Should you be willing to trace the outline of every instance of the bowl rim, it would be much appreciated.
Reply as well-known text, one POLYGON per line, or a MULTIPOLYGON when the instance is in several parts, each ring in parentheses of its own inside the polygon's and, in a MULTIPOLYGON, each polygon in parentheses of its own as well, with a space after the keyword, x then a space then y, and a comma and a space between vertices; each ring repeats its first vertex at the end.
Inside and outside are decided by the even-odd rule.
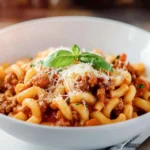
POLYGON ((150 35, 150 32, 143 29, 139 27, 123 22, 111 19, 101 17, 89 16, 57 16, 55 17, 47 17, 35 19, 25 21, 18 23, 5 27, 1 29, 0 30, 0 34, 5 33, 3 32, 8 32, 17 28, 17 29, 19 28, 23 28, 28 25, 39 23, 47 22, 48 21, 55 22, 59 21, 57 22, 64 21, 62 22, 67 21, 88 21, 92 22, 90 21, 101 22, 112 23, 114 24, 123 26, 127 28, 134 29, 139 30, 137 31, 143 32, 148 35, 150 35))
MULTIPOLYGON (((148 35, 149 37, 150 35, 150 33, 147 31, 138 27, 131 25, 127 23, 122 22, 110 19, 103 18, 99 17, 79 16, 61 16, 57 17, 48 17, 36 19, 31 20, 22 22, 21 23, 17 23, 13 25, 0 29, 0 34, 4 34, 4 33, 8 32, 28 26, 38 23, 41 23, 49 21, 53 22, 76 21, 88 21, 101 22, 112 23, 120 26, 124 26, 125 28, 134 29, 135 29, 148 35)), ((92 130, 103 129, 101 130, 105 129, 105 130, 111 127, 111 129, 114 128, 116 128, 122 125, 129 125, 138 120, 140 121, 142 118, 147 117, 150 113, 147 113, 145 114, 136 118, 133 118, 129 120, 112 124, 101 125, 95 126, 74 127, 69 127, 53 126, 49 126, 37 124, 29 123, 10 117, 0 114, 0 120, 1 118, 12 121, 15 123, 21 124, 25 126, 32 127, 40 128, 45 129, 62 130, 70 131, 70 130, 74 131, 79 130, 83 130, 81 131, 92 129, 92 130)))

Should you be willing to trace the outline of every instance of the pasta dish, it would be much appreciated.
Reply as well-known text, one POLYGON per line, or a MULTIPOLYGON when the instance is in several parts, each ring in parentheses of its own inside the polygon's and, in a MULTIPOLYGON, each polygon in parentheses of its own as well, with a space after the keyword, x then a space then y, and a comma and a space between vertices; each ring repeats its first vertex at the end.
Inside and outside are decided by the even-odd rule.
POLYGON ((127 61, 127 56, 125 53, 118 55, 104 55, 102 51, 95 49, 91 52, 81 50, 76 44, 71 48, 66 48, 62 47, 58 48, 53 48, 40 52, 33 58, 26 57, 21 59, 10 65, 7 62, 0 65, 0 113, 26 122, 52 126, 92 126, 110 124, 125 121, 142 115, 150 111, 150 83, 144 75, 145 71, 145 67, 143 63, 132 64, 127 61))

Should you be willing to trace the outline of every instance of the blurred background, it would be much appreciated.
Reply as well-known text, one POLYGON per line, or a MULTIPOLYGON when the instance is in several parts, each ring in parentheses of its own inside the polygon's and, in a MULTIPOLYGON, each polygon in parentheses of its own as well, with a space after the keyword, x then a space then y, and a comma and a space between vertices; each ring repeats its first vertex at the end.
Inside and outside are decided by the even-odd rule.
POLYGON ((1 28, 20 22, 33 19, 46 17, 57 16, 89 16, 102 17, 121 21, 132 24, 150 31, 150 0, 0 0, 0 28, 1 28))

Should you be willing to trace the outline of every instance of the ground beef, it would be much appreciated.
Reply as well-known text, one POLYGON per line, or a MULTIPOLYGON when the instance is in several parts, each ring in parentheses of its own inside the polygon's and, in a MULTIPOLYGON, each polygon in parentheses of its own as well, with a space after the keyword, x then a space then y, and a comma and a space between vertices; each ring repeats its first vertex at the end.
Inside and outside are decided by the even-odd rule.
POLYGON ((97 91, 97 92, 96 96, 98 100, 104 103, 104 105, 107 105, 109 101, 110 100, 106 97, 108 97, 106 92, 105 88, 99 88, 97 91))
POLYGON ((110 80, 106 83, 106 82, 104 78, 98 78, 97 85, 98 83, 99 88, 105 88, 106 91, 110 91, 115 89, 114 83, 110 80))
POLYGON ((32 112, 31 112, 30 108, 29 108, 26 106, 17 106, 12 109, 13 114, 17 114, 17 113, 21 112, 25 113, 28 117, 31 117, 32 116, 32 112))
POLYGON ((136 72, 133 67, 129 62, 128 65, 126 67, 127 71, 131 74, 132 78, 132 80, 134 80, 139 76, 136 72))
POLYGON ((97 96, 98 100, 104 101, 106 97, 105 93, 105 89, 103 88, 101 88, 97 90, 97 96))
POLYGON ((126 62, 127 56, 127 55, 123 53, 122 55, 116 57, 116 58, 113 63, 113 68, 122 68, 126 69, 126 67, 128 64, 128 62, 126 62))
POLYGON ((5 88, 5 84, 4 81, 0 81, 0 92, 3 93, 8 89, 5 88))
POLYGON ((148 92, 149 86, 149 82, 148 82, 145 80, 141 78, 135 78, 137 79, 133 79, 135 80, 133 81, 137 91, 136 96, 141 97, 143 97, 143 95, 147 90, 148 92))
POLYGON ((75 88, 79 88, 83 91, 89 91, 90 88, 95 86, 97 83, 97 77, 93 74, 86 74, 88 75, 78 77, 77 82, 77 84, 75 84, 75 88))
POLYGON ((115 107, 112 114, 113 116, 112 115, 113 118, 111 119, 116 119, 114 118, 118 117, 119 114, 123 112, 124 108, 124 104, 122 100, 123 99, 120 99, 119 104, 118 103, 117 107, 115 107))
POLYGON ((59 119, 61 120, 56 121, 56 126, 70 126, 71 125, 69 121, 68 121, 63 118, 59 119))
POLYGON ((114 84, 110 79, 106 84, 104 78, 98 78, 98 85, 97 96, 98 98, 103 96, 105 95, 105 98, 103 97, 103 99, 107 100, 106 99, 110 99, 110 91, 114 90, 115 88, 114 84), (105 91, 105 94, 104 93, 105 91))
POLYGON ((85 76, 83 77, 79 77, 77 80, 77 85, 75 82, 75 88, 79 88, 83 91, 88 91, 89 89, 89 85, 87 79, 87 77, 85 76))
POLYGON ((89 87, 94 87, 97 83, 98 79, 94 74, 90 74, 88 77, 88 84, 91 86, 89 87))
POLYGON ((78 112, 73 110, 72 113, 74 122, 75 121, 79 121, 80 120, 80 116, 79 116, 78 112))
POLYGON ((9 114, 12 110, 17 104, 17 101, 15 97, 5 97, 5 95, 1 95, 0 98, 0 113, 7 114, 9 114))
POLYGON ((46 112, 47 108, 48 110, 49 105, 50 105, 48 101, 43 99, 38 99, 37 102, 39 105, 42 113, 46 112))
POLYGON ((16 74, 12 73, 14 72, 8 72, 10 73, 6 74, 4 81, 4 88, 8 89, 9 90, 13 93, 15 93, 15 87, 18 83, 18 80, 16 74))
POLYGON ((56 114, 56 119, 60 119, 63 118, 63 115, 59 109, 58 112, 56 114))
POLYGON ((44 88, 48 88, 48 85, 50 82, 48 74, 42 73, 44 74, 38 74, 33 77, 26 85, 27 89, 28 88, 34 85, 35 86, 36 86, 46 89, 44 88))

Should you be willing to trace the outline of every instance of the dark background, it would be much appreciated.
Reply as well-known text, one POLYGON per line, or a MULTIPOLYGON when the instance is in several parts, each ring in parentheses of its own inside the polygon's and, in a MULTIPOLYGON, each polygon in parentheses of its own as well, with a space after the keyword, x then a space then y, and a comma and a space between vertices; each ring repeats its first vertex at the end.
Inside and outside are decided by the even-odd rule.
POLYGON ((0 0, 0 28, 2 28, 10 25, 16 23, 28 20, 39 18, 55 16, 93 16, 107 18, 121 21, 132 24, 138 26, 147 30, 150 30, 150 0, 0 0))

